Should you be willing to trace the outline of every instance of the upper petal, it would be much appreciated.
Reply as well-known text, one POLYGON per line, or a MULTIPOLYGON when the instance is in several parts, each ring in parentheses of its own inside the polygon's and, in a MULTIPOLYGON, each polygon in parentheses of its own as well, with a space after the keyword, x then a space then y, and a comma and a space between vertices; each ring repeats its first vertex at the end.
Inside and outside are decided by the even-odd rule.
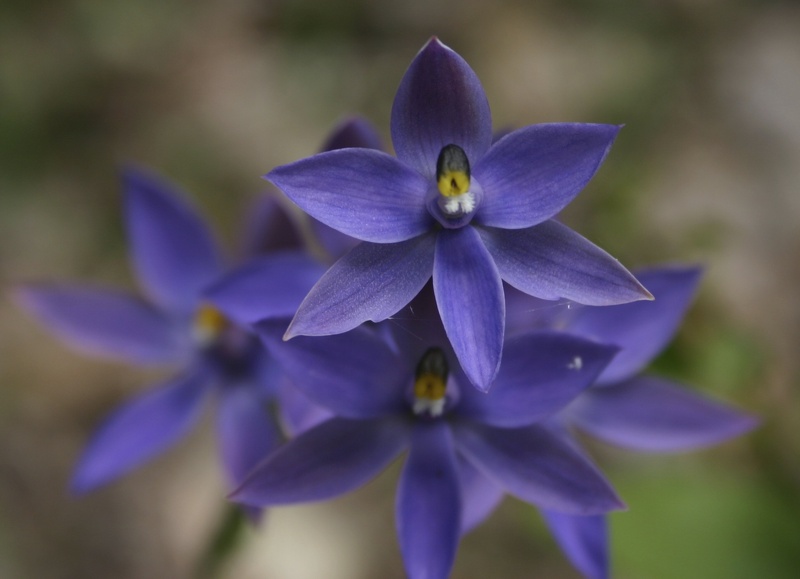
POLYGON ((282 252, 253 259, 223 277, 209 287, 203 294, 204 298, 210 301, 226 315, 240 324, 250 324, 268 318, 291 318, 308 292, 324 273, 324 267, 304 253, 296 252, 282 252))
POLYGON ((435 297, 444 327, 465 374, 476 387, 487 392, 497 373, 501 358, 505 318, 505 307, 501 280, 491 256, 472 227, 467 226, 460 229, 443 230, 438 233, 436 247, 433 277, 435 297))
POLYGON ((475 163, 488 150, 492 140, 491 115, 487 98, 478 78, 463 58, 434 37, 425 45, 412 62, 402 80, 394 100, 391 117, 391 134, 394 147, 398 158, 414 168, 429 179, 434 179, 437 159, 442 148, 449 144, 456 144, 465 151, 470 162, 475 163))
POLYGON ((469 532, 479 525, 492 513, 502 500, 504 494, 502 489, 478 470, 467 460, 460 458, 458 462, 462 502, 461 533, 463 535, 469 532))
POLYGON ((395 244, 383 244, 361 243, 334 264, 311 290, 301 304, 287 332, 287 337, 299 335, 327 335, 345 332, 368 320, 378 322, 386 319, 401 309, 419 292, 431 276, 436 235, 430 234, 395 244))
POLYGON ((476 222, 484 225, 512 229, 526 228, 547 220, 562 210, 584 187, 596 172, 610 149, 620 127, 613 125, 570 123, 555 123, 534 125, 520 129, 500 139, 476 165, 473 172, 483 188, 484 197, 475 217, 476 222))
POLYGON ((264 399, 256 387, 245 384, 225 384, 221 390, 217 420, 221 456, 230 484, 234 486, 239 485, 253 468, 281 443, 281 435, 264 399))
POLYGON ((95 434, 80 458, 71 482, 73 492, 84 493, 109 482, 145 462, 178 441, 196 422, 201 414, 202 404, 211 377, 202 367, 194 370, 135 398, 121 407, 107 419, 95 434))
POLYGON ((518 289, 534 296, 546 299, 564 298, 588 305, 611 305, 652 298, 651 294, 613 257, 567 227, 553 220, 549 220, 531 228, 511 230, 478 227, 485 244, 494 259, 502 279, 518 289))
POLYGON ((444 579, 448 577, 453 564, 460 536, 461 503, 459 479, 451 433, 445 422, 438 421, 428 424, 421 423, 414 426, 409 454, 399 482, 396 506, 397 527, 401 552, 409 579, 444 579))
POLYGON ((577 307, 567 325, 568 331, 600 341, 620 346, 621 351, 604 371, 598 381, 602 384, 612 384, 626 379, 638 373, 666 346, 679 326, 694 295, 702 273, 699 267, 674 267, 657 268, 636 272, 637 278, 657 299, 601 308, 577 307))
POLYGON ((230 497, 233 501, 252 506, 266 506, 324 500, 335 497, 357 488, 367 482, 385 468, 407 446, 407 430, 404 424, 395 421, 379 420, 365 421, 333 418, 301 434, 278 449, 256 467, 241 486, 230 497))
POLYGON ((429 182, 411 168, 384 152, 368 149, 340 149, 323 153, 273 169, 265 177, 279 188, 302 209, 313 217, 346 234, 362 240, 383 243, 399 242, 418 236, 429 230, 433 220, 424 204, 429 182))
POLYGON ((29 285, 18 288, 15 293, 16 299, 23 307, 34 315, 50 330, 69 345, 89 354, 112 357, 141 364, 157 364, 180 361, 188 352, 188 343, 173 322, 162 313, 143 301, 125 294, 104 290, 59 284, 55 285, 29 285))
POLYGON ((586 515, 603 513, 623 506, 611 487, 599 471, 567 441, 543 427, 533 426, 512 429, 498 428, 477 424, 457 423, 455 432, 457 447, 473 465, 507 492, 539 507, 570 514, 586 515))
POLYGON ((208 228, 191 206, 167 184, 141 171, 129 169, 124 172, 125 214, 132 258, 140 283, 156 301, 168 308, 185 312, 193 309, 201 290, 216 277, 221 270, 221 262, 216 245, 208 228))
POLYGON ((256 330, 271 354, 278 362, 294 385, 301 390, 315 402, 333 411, 336 415, 352 418, 370 418, 399 411, 404 405, 406 386, 411 383, 413 369, 396 355, 372 330, 361 328, 340 335, 316 337, 301 336, 289 341, 282 340, 284 325, 279 322, 262 322, 256 326, 256 330))
POLYGON ((373 124, 363 117, 357 116, 352 116, 343 120, 335 126, 323 144, 320 150, 323 152, 346 148, 365 148, 379 150, 385 150, 381 138, 373 124))
POLYGON ((246 258, 251 258, 277 251, 288 250, 301 250, 304 246, 301 234, 297 225, 282 204, 276 197, 279 193, 270 185, 273 194, 264 194, 249 204, 243 217, 243 229, 240 254, 246 258))
POLYGON ((527 334, 508 341, 505 346, 503 362, 491 393, 487 395, 465 390, 456 409, 459 414, 473 420, 500 427, 521 427, 541 420, 559 411, 593 383, 595 379, 617 352, 617 347, 604 345, 566 334, 551 332, 527 334))
POLYGON ((635 450, 651 452, 671 452, 691 450, 715 444, 747 432, 757 426, 759 420, 734 408, 701 396, 666 380, 650 376, 641 376, 607 388, 595 388, 586 392, 567 409, 569 420, 584 431, 605 441, 635 450))
POLYGON ((603 515, 585 516, 570 515, 542 509, 542 513, 551 532, 563 551, 575 567, 588 579, 607 579, 609 575, 609 549, 607 517, 603 515))

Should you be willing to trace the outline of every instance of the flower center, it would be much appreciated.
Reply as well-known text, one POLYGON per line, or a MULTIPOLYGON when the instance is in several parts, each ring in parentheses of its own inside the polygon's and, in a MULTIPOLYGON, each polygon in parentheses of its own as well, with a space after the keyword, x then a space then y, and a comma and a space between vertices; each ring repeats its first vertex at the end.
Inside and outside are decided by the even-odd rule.
POLYGON ((209 345, 218 339, 221 334, 229 325, 229 320, 217 309, 208 303, 203 303, 198 308, 195 314, 192 331, 195 341, 201 345, 209 345))
POLYGON ((436 174, 438 190, 441 196, 438 200, 439 207, 446 216, 452 218, 457 218, 474 211, 476 203, 475 196, 470 190, 471 182, 471 175, 469 162, 466 154, 462 148, 454 144, 447 144, 441 151, 437 160, 436 174))
POLYGON ((448 373, 448 365, 443 352, 440 348, 431 348, 425 352, 416 369, 415 377, 413 411, 415 415, 422 415, 427 414, 432 417, 440 416, 444 412, 446 388, 448 373))

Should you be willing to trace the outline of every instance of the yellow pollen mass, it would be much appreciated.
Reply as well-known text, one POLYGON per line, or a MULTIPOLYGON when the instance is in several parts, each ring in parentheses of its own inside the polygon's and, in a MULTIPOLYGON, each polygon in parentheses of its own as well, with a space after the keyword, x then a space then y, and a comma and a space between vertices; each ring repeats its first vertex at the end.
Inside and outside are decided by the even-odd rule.
POLYGON ((439 175, 437 184, 440 193, 446 197, 454 197, 469 192, 470 186, 470 177, 462 171, 445 171, 443 174, 439 175))
POLYGON ((202 304, 196 311, 194 322, 194 330, 198 338, 202 340, 212 339, 217 336, 225 329, 229 322, 225 316, 217 309, 209 304, 202 304))
POLYGON ((414 392, 415 398, 422 398, 430 400, 439 400, 444 398, 446 390, 446 385, 443 377, 432 373, 423 373, 416 378, 414 386, 414 392))

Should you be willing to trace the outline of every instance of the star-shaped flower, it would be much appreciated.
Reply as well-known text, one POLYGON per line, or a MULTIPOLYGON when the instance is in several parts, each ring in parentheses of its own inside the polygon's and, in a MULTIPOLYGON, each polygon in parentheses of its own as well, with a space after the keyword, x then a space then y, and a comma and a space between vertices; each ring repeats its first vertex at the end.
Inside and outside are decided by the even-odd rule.
POLYGON ((397 91, 391 115, 391 134, 397 157, 372 149, 346 149, 324 153, 275 169, 265 176, 306 212, 330 226, 363 241, 340 260, 324 276, 303 302, 285 336, 339 334, 368 321, 383 321, 405 306, 432 276, 437 302, 450 341, 469 380, 481 390, 488 390, 499 368, 504 334, 504 301, 501 279, 527 293, 546 299, 565 298, 590 305, 610 305, 652 297, 614 258, 552 218, 574 198, 597 171, 619 130, 618 126, 587 124, 547 124, 530 126, 510 133, 492 144, 492 125, 488 102, 477 76, 460 56, 433 37, 413 60, 397 91))
POLYGON ((511 494, 541 507, 574 514, 597 514, 621 507, 621 503, 595 467, 560 437, 538 423, 560 409, 593 381, 616 352, 616 348, 553 332, 524 335, 506 345, 506 359, 497 376, 497 387, 487 396, 469 386, 449 348, 440 348, 424 335, 414 342, 383 341, 383 328, 362 327, 339 336, 301 337, 284 343, 282 325, 266 321, 257 326, 261 338, 295 384, 311 399, 336 416, 289 441, 260 464, 231 498, 249 506, 268 506, 328 499, 362 486, 407 448, 409 452, 397 492, 396 517, 400 548, 410 578, 446 578, 450 572, 461 534, 473 526, 485 509, 479 488, 485 478, 511 494), (570 365, 575 356, 584 361, 580 369, 570 365))
MULTIPOLYGON (((286 400, 285 420, 301 429, 314 408, 298 404, 281 373, 254 335, 207 302, 206 294, 224 273, 221 255, 207 226, 177 192, 153 176, 132 169, 124 172, 125 216, 135 272, 150 301, 116 291, 69 284, 40 284, 24 286, 16 291, 20 303, 65 342, 81 351, 143 365, 169 364, 180 369, 177 375, 118 408, 95 434, 78 463, 71 485, 74 492, 86 492, 117 478, 173 445, 195 425, 207 396, 215 391, 219 400, 218 425, 222 461, 231 484, 237 484, 252 467, 282 440, 277 427, 266 406, 278 396, 286 400)), ((283 318, 287 324, 300 300, 322 273, 321 267, 299 250, 264 256, 256 260, 262 268, 270 268, 277 283, 261 288, 265 317, 283 318)))

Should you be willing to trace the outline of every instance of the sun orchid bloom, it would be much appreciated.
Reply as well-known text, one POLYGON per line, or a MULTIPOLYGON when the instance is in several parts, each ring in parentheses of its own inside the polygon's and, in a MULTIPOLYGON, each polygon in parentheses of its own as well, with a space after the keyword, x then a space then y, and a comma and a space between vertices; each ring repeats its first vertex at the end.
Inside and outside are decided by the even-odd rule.
POLYGON ((564 298, 591 305, 610 305, 651 298, 650 294, 610 255, 552 218, 579 193, 600 167, 620 127, 612 125, 563 123, 535 125, 516 130, 492 143, 492 124, 488 101, 477 76, 459 55, 433 37, 413 60, 398 89, 391 114, 391 134, 397 158, 375 149, 353 148, 327 152, 274 169, 265 176, 302 209, 325 224, 362 241, 331 267, 302 303, 285 337, 343 333, 369 320, 377 322, 387 319, 408 303, 432 276, 438 307, 449 338, 467 377, 479 389, 487 391, 497 374, 503 348, 505 307, 501 279, 529 294, 548 299, 564 298))
MULTIPOLYGON (((76 494, 90 491, 119 477, 167 449, 185 435, 199 419, 206 399, 214 392, 218 400, 217 420, 221 457, 230 485, 238 484, 255 463, 283 439, 267 407, 278 398, 284 399, 283 419, 292 429, 306 428, 312 407, 301 403, 255 336, 210 302, 207 295, 224 273, 223 259, 209 229, 183 197, 164 182, 140 170, 128 169, 123 174, 125 217, 133 264, 139 281, 149 300, 116 291, 69 284, 32 284, 18 288, 15 294, 21 305, 70 346, 87 353, 143 365, 169 365, 178 369, 176 375, 123 405, 106 420, 88 444, 74 472, 71 487, 76 494)), ((264 316, 289 321, 301 299, 322 273, 321 267, 301 251, 274 253, 257 258, 257 262, 284 283, 260 290, 266 305, 264 316)))
POLYGON ((506 345, 506 359, 497 376, 497 386, 489 396, 470 387, 449 347, 430 342, 424 334, 411 347, 382 338, 381 328, 363 327, 341 335, 283 340, 284 327, 273 322, 258 323, 257 332, 294 384, 314 402, 331 411, 334 417, 295 437, 264 460, 230 498, 248 506, 261 507, 329 499, 359 487, 378 474, 404 450, 409 450, 397 492, 396 521, 401 551, 409 577, 435 579, 448 577, 461 535, 483 519, 487 507, 482 489, 485 479, 525 501, 543 508, 583 515, 603 513, 622 506, 612 489, 591 463, 571 445, 539 423, 563 407, 592 382, 616 353, 617 348, 558 333, 536 333, 518 337, 506 345))

